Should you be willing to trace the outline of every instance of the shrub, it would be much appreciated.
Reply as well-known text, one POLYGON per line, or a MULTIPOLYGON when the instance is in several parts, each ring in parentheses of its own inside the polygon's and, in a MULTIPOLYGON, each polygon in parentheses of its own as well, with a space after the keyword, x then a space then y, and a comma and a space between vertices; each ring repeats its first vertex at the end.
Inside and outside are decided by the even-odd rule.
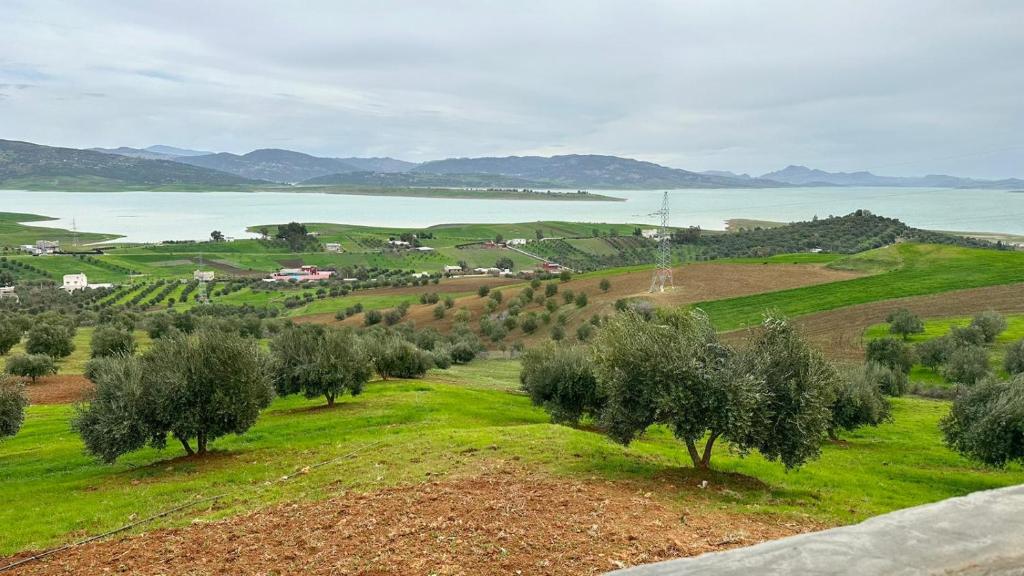
POLYGON ((54 358, 63 358, 71 354, 75 347, 72 340, 75 329, 53 323, 42 322, 34 325, 29 329, 26 344, 26 351, 30 354, 44 354, 54 358))
POLYGON ((1001 467, 1011 462, 1024 463, 1024 376, 1018 375, 1007 382, 988 378, 971 387, 959 389, 949 414, 940 423, 946 444, 952 449, 966 457, 992 466, 1001 467))
POLYGON ((157 448, 165 447, 168 435, 177 439, 188 454, 206 453, 209 442, 229 433, 242 434, 254 424, 261 410, 268 406, 273 396, 269 358, 256 341, 231 333, 202 330, 193 335, 176 335, 156 341, 151 349, 140 357, 100 358, 94 361, 95 396, 89 403, 77 407, 72 426, 81 436, 88 452, 107 462, 113 462, 120 456, 149 444, 157 448), (195 450, 189 443, 195 439, 195 450))
POLYGON ((351 329, 339 330, 329 330, 319 326, 306 324, 283 331, 271 341, 270 348, 274 356, 274 387, 279 395, 302 393, 308 398, 324 396, 329 407, 334 404, 336 397, 348 392, 354 396, 360 393, 371 376, 371 365, 363 343, 351 329))
POLYGON ((596 416, 604 404, 593 369, 592 361, 584 348, 577 346, 559 346, 548 344, 527 351, 522 357, 522 368, 520 374, 521 387, 530 397, 532 402, 549 412, 553 422, 575 424, 586 414, 596 416))
POLYGON ((364 315, 364 326, 370 326, 378 324, 383 320, 383 314, 378 310, 368 310, 364 315))
POLYGON ((446 309, 450 309, 454 307, 455 301, 453 297, 449 295, 450 296, 445 296, 444 300, 443 301, 444 306, 446 309))
POLYGON ((444 303, 438 303, 433 309, 433 317, 439 320, 444 318, 447 308, 444 303))
POLYGON ((24 415, 25 409, 28 404, 28 400, 20 383, 7 378, 0 378, 0 438, 11 436, 15 435, 20 429, 24 421, 24 415))
POLYGON ((17 354, 8 358, 6 364, 6 370, 8 374, 29 378, 34 384, 38 378, 47 375, 56 374, 57 370, 56 366, 53 360, 50 356, 43 354, 17 354))
POLYGON ((988 350, 981 346, 962 346, 952 353, 942 371, 943 375, 952 382, 967 385, 971 385, 988 375, 990 371, 988 350))
POLYGON ((577 339, 581 342, 585 342, 592 336, 594 328, 591 324, 584 323, 580 325, 577 329, 576 334, 577 339))
POLYGON ((606 278, 602 278, 599 284, 599 288, 602 292, 606 293, 610 290, 611 286, 610 281, 606 278))
POLYGON ((953 348, 964 346, 977 346, 985 343, 985 332, 978 326, 971 325, 967 327, 953 326, 947 336, 951 340, 953 348))
POLYGON ((460 340, 453 343, 449 351, 452 362, 459 364, 465 364, 473 360, 476 356, 479 350, 479 346, 467 340, 460 340))
POLYGON ((587 306, 588 302, 588 298, 586 294, 582 292, 579 292, 574 299, 576 307, 581 308, 587 306))
POLYGON ((1010 375, 1014 375, 1024 373, 1024 338, 1010 345, 1006 351, 1004 362, 1004 368, 1010 375))
POLYGON ((545 290, 544 292, 545 296, 549 298, 557 294, 558 290, 558 285, 552 282, 545 285, 545 290))
POLYGON ((905 308, 900 308, 889 315, 886 321, 890 323, 889 332, 900 336, 905 340, 912 334, 924 333, 924 324, 920 318, 905 308))
MULTIPOLYGON (((883 394, 876 374, 872 374, 874 364, 867 364, 856 369, 848 371, 839 382, 834 401, 831 407, 832 417, 829 433, 834 439, 838 430, 853 430, 862 426, 876 426, 890 418, 890 403, 883 394)), ((877 367, 883 370, 889 370, 883 367, 877 367)))
POLYGON ((977 314, 972 321, 971 326, 980 329, 986 343, 993 343, 998 336, 1007 329, 1007 323, 1004 317, 996 311, 987 311, 977 314))
POLYGON ((878 363, 869 361, 864 366, 864 378, 874 383, 885 395, 897 397, 904 395, 908 391, 909 385, 909 380, 908 375, 900 371, 891 369, 878 363))
POLYGON ((485 285, 483 285, 478 288, 477 292, 478 296, 482 298, 487 296, 490 292, 490 288, 485 285))
POLYGON ((572 276, 570 271, 566 270, 562 270, 559 275, 559 278, 560 282, 564 283, 570 281, 572 276))
POLYGON ((569 304, 573 302, 575 298, 575 295, 573 291, 568 289, 562 291, 562 296, 564 304, 569 304))
POLYGON ((503 300, 503 294, 500 290, 496 290, 490 293, 490 298, 495 302, 500 304, 503 300))
POLYGON ((526 334, 531 334, 537 330, 538 326, 538 321, 536 315, 532 313, 525 315, 523 319, 520 323, 520 327, 522 331, 526 334))
POLYGON ((557 342, 563 340, 565 337, 565 331, 562 325, 557 324, 551 328, 551 339, 557 342))
POLYGON ((870 341, 867 346, 866 357, 868 361, 874 362, 908 375, 914 363, 913 349, 905 343, 893 338, 887 337, 870 341))
POLYGON ((468 323, 471 319, 471 315, 470 311, 464 308, 461 308, 454 314, 453 319, 456 323, 464 324, 468 323))
POLYGON ((91 355, 92 358, 119 355, 129 355, 134 354, 136 346, 132 333, 128 331, 110 325, 98 326, 94 331, 90 341, 91 355))
POLYGON ((957 346, 956 342, 949 335, 931 339, 920 343, 915 346, 915 353, 921 364, 930 368, 937 368, 947 362, 950 355, 957 346))

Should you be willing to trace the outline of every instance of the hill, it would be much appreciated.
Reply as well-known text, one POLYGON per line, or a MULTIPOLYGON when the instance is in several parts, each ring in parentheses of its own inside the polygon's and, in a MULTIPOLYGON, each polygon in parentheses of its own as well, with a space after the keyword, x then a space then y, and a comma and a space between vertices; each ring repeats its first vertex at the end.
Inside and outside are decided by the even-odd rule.
POLYGON ((764 174, 761 178, 773 180, 794 185, 860 186, 914 187, 979 188, 1018 189, 1024 186, 1024 180, 1014 178, 1002 180, 983 180, 943 175, 929 175, 921 177, 903 177, 881 176, 866 171, 848 172, 828 172, 797 165, 790 165, 784 169, 764 174))
POLYGON ((360 171, 316 177, 300 183, 304 185, 361 186, 398 187, 508 188, 549 188, 551 183, 539 182, 515 177, 490 174, 441 174, 414 172, 396 172, 360 171))
POLYGON ((444 174, 489 174, 507 176, 548 183, 552 186, 574 188, 731 188, 779 187, 780 183, 761 179, 750 179, 710 174, 702 174, 632 159, 599 155, 564 155, 551 157, 527 156, 468 158, 457 158, 427 162, 412 168, 413 172, 444 174))
POLYGON ((253 180, 209 169, 161 159, 138 158, 88 150, 44 146, 20 141, 0 140, 0 187, 38 189, 49 188, 110 189, 178 187, 225 188, 261 184, 253 180))
POLYGON ((371 157, 367 158, 353 157, 339 159, 343 162, 361 171, 374 172, 389 173, 406 172, 418 165, 415 163, 388 157, 371 157))
POLYGON ((221 171, 252 179, 259 179, 282 183, 294 183, 325 175, 358 171, 358 168, 339 159, 317 157, 294 151, 279 149, 260 149, 241 155, 226 153, 220 153, 198 156, 186 156, 174 158, 177 162, 221 171))
POLYGON ((144 148, 121 147, 115 148, 90 148, 89 150, 106 153, 139 158, 173 160, 180 157, 208 155, 213 153, 206 151, 191 150, 162 145, 155 145, 144 148))

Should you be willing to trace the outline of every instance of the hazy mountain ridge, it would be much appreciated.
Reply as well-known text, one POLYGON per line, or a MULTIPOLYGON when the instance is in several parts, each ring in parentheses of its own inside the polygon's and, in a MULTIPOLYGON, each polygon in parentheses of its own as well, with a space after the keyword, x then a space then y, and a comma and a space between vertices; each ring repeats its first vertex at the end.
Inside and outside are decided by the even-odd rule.
POLYGON ((469 158, 456 158, 426 162, 413 168, 413 172, 448 174, 494 174, 544 182, 557 187, 580 188, 619 188, 623 189, 666 188, 722 188, 737 187, 742 188, 779 186, 779 182, 704 174, 663 166, 649 162, 607 155, 562 155, 553 157, 524 156, 469 158))
POLYGON ((59 186, 68 186, 80 182, 91 186, 105 184, 115 187, 208 186, 228 186, 259 185, 265 183, 222 172, 162 159, 139 158, 90 150, 44 146, 20 141, 0 140, 0 183, 18 187, 37 187, 52 183, 59 186))
POLYGON ((827 186, 871 186, 894 187, 937 187, 960 188, 994 188, 1001 189, 1019 188, 1024 186, 1024 180, 1015 178, 1000 180, 985 180, 944 175, 928 175, 921 177, 905 177, 879 176, 867 171, 847 172, 829 172, 798 165, 790 165, 783 169, 765 174, 760 177, 793 185, 804 186, 822 185, 827 186))
POLYGON ((361 171, 315 177, 299 184, 306 186, 367 186, 390 187, 440 187, 463 188, 511 188, 546 189, 552 187, 550 183, 533 181, 515 177, 492 174, 442 174, 415 172, 383 172, 361 171))

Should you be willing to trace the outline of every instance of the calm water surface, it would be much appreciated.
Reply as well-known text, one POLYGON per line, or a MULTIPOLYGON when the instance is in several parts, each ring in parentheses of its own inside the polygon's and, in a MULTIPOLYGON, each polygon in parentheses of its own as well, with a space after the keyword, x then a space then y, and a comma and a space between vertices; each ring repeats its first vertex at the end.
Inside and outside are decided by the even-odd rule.
MULTIPOLYGON (((401 227, 421 227, 445 223, 502 223, 544 220, 564 220, 594 222, 655 222, 647 215, 659 209, 662 191, 621 190, 600 192, 628 199, 624 202, 588 202, 529 200, 477 200, 359 196, 307 193, 49 192, 0 190, 0 211, 42 214, 60 219, 44 225, 70 229, 73 218, 79 230, 122 234, 126 241, 142 242, 207 238, 214 228, 229 236, 244 237, 246 226, 294 221, 343 223, 401 227)), ((691 189, 670 191, 672 225, 683 226, 698 225, 706 229, 722 229, 726 219, 739 218, 792 221, 843 214, 862 208, 923 228, 1024 234, 1024 194, 1004 191, 921 188, 841 188, 823 187, 771 189, 691 189)))

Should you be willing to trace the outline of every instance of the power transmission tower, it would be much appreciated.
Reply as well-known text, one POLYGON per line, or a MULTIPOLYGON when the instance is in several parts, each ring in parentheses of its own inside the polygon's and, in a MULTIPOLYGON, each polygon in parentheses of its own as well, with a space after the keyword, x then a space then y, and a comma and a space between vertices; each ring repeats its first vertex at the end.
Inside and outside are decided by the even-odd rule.
POLYGON ((79 237, 77 227, 76 220, 73 216, 72 224, 73 242, 73 247, 77 249, 79 245, 79 237))
POLYGON ((671 241, 669 229, 669 198, 667 190, 663 195, 662 208, 651 216, 660 215, 661 219, 660 226, 658 230, 658 246, 656 254, 656 265, 649 292, 665 292, 666 288, 670 291, 674 289, 672 268, 671 241))

